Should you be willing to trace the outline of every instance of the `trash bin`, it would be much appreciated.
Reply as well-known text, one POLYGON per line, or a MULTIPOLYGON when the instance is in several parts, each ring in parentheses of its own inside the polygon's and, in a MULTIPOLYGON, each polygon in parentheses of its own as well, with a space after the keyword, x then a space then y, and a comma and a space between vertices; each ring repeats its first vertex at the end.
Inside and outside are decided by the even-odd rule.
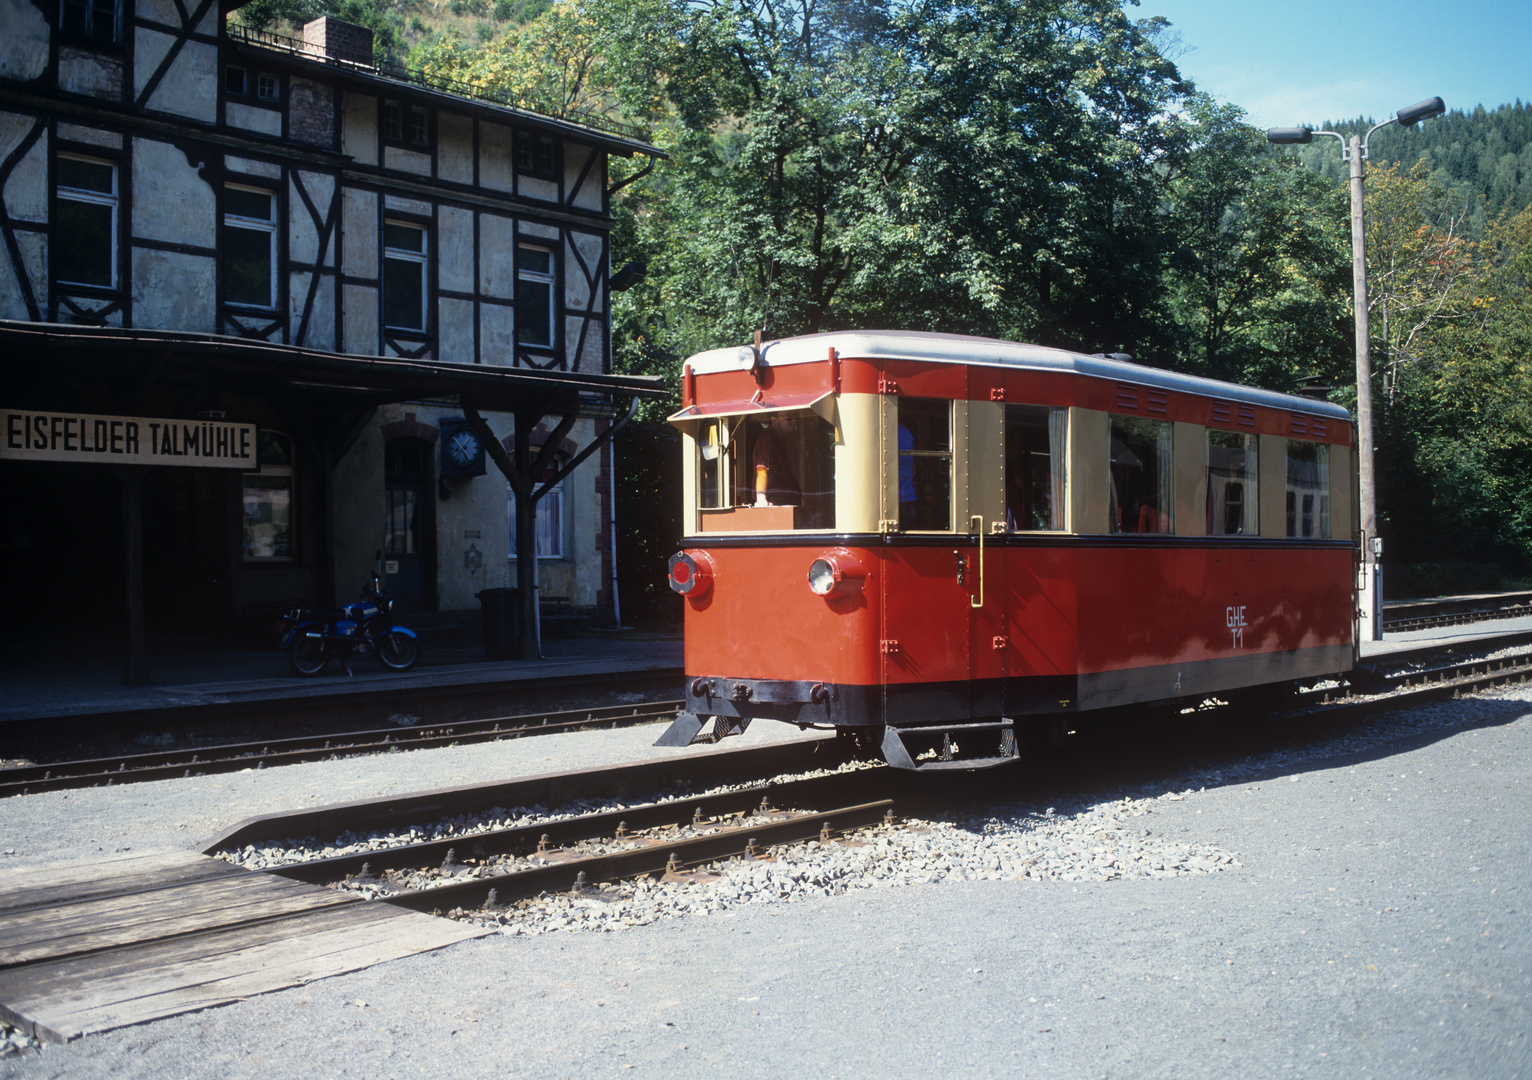
POLYGON ((486 660, 503 660, 511 658, 519 653, 520 638, 519 625, 520 616, 519 601, 519 590, 514 588, 488 588, 478 592, 476 596, 481 602, 483 625, 483 637, 486 660))

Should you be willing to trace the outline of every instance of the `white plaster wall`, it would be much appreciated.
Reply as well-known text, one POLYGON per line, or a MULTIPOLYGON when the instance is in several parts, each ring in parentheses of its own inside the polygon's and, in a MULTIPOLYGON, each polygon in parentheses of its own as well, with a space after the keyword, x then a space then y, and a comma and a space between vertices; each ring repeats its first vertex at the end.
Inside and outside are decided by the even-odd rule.
POLYGON ((65 91, 110 100, 121 100, 124 80, 123 61, 119 58, 84 52, 61 46, 59 52, 59 88, 65 91))
MULTIPOLYGON (((333 242, 327 246, 322 261, 319 246, 319 230, 298 192, 296 182, 290 181, 289 200, 289 256, 298 261, 333 266, 333 242)), ((302 172, 297 174, 315 207, 323 215, 329 211, 336 179, 323 173, 302 172)))
POLYGON ((275 110, 255 107, 233 102, 227 102, 225 115, 228 125, 241 129, 274 136, 280 136, 282 131, 282 114, 275 110))
POLYGON ((336 530, 334 539, 338 584, 343 593, 335 600, 348 602, 354 597, 355 578, 372 570, 376 552, 381 548, 386 510, 383 471, 383 439, 375 422, 361 435, 348 453, 335 465, 333 490, 336 530))
POLYGON ((41 75, 46 68, 49 55, 49 24, 40 10, 28 0, 0 0, 0 27, 4 27, 4 33, 0 35, 0 77, 20 81, 30 81, 41 75))
POLYGON ((507 306, 480 304, 480 349, 479 360, 481 364, 497 366, 514 366, 514 309, 507 306))
POLYGON ((388 193, 384 198, 385 209, 411 214, 420 217, 430 217, 434 209, 433 205, 429 202, 388 193))
MULTIPOLYGON (((16 164, 3 189, 4 209, 11 220, 41 223, 49 220, 47 169, 49 137, 45 128, 26 155, 16 164)), ((0 114, 0 160, 7 159, 33 125, 33 117, 12 114, 0 114)))
POLYGON ((472 119, 440 110, 437 115, 437 131, 438 143, 437 158, 438 178, 466 184, 473 184, 472 119))
POLYGON ((607 359, 605 345, 605 329, 599 321, 593 321, 585 329, 585 340, 581 349, 579 339, 583 320, 566 316, 565 336, 566 348, 566 362, 571 370, 601 374, 607 373, 607 359))
POLYGON ((439 288, 449 291, 468 293, 473 291, 474 216, 470 210, 444 206, 439 208, 437 216, 438 247, 439 257, 437 270, 439 288))
POLYGON ((377 98, 353 92, 345 92, 342 102, 342 152, 355 158, 360 164, 377 164, 378 132, 377 98))
POLYGON ((174 0, 136 0, 136 13, 139 18, 160 23, 169 26, 182 26, 182 18, 174 0))
POLYGON ((512 300, 515 295, 515 223, 513 219, 490 214, 480 214, 480 227, 479 294, 485 296, 512 300))
POLYGON ((134 139, 133 144, 133 167, 134 171, 132 228, 135 236, 175 243, 190 244, 212 248, 216 241, 216 203, 213 188, 206 183, 180 150, 168 144, 146 139, 134 139))
MULTIPOLYGON (((479 610, 480 603, 475 595, 484 588, 514 586, 507 568, 507 522, 506 480, 491 461, 484 476, 449 479, 450 499, 437 501, 438 578, 439 607, 443 610, 479 610)), ((488 413, 485 417, 495 435, 502 437, 512 431, 511 419, 503 414, 488 413)), ((428 422, 460 415, 456 410, 436 410, 428 422)))
POLYGON ((282 168, 277 164, 238 157, 233 155, 226 155, 224 160, 225 168, 232 172, 279 181, 282 177, 282 168))
POLYGON ((384 145, 383 164, 385 168, 422 176, 430 176, 432 172, 432 160, 429 154, 419 152, 398 147, 384 145))
POLYGON ((347 284, 342 286, 342 301, 344 317, 344 352, 363 355, 377 355, 380 343, 378 300, 377 290, 371 287, 347 284))
POLYGON ((587 270, 598 274, 603 256, 603 244, 600 236, 586 233, 571 232, 569 246, 564 263, 565 306, 585 310, 602 310, 599 296, 596 304, 590 305, 591 290, 586 278, 587 270))
MULTIPOLYGON (((332 275, 322 275, 314 295, 314 303, 310 315, 304 339, 300 344, 305 347, 331 351, 337 349, 336 334, 335 308, 336 283, 332 275)), ((302 313, 308 286, 307 275, 301 275, 305 279, 301 292, 297 287, 297 275, 293 275, 293 298, 291 310, 293 314, 293 325, 295 332, 302 313)))
MULTIPOLYGON (((147 108, 211 122, 216 119, 219 80, 217 47, 209 44, 187 41, 147 102, 147 108)), ((140 27, 136 32, 134 60, 136 97, 142 90, 165 54, 172 39, 163 34, 140 27)))
POLYGON ((377 195, 373 192, 344 187, 342 194, 341 248, 344 274, 351 277, 376 278, 379 273, 379 227, 377 195))
POLYGON ((572 203, 575 207, 600 212, 603 202, 604 170, 600 161, 592 165, 590 173, 577 191, 574 187, 591 156, 598 153, 594 148, 575 143, 565 142, 563 146, 566 190, 573 192, 572 203))
POLYGON ((496 124, 481 122, 479 141, 479 177, 481 188, 508 193, 514 191, 513 159, 512 155, 513 137, 510 129, 496 124))
POLYGON ((447 298, 439 300, 439 354, 442 362, 470 364, 475 363, 474 328, 474 305, 472 301, 447 298))
POLYGON ((135 249, 132 254, 132 287, 134 323, 138 327, 209 332, 216 330, 214 297, 215 265, 212 258, 148 249, 135 249))
MULTIPOLYGON (((34 299, 39 305, 45 304, 46 270, 46 247, 42 234, 20 232, 15 235, 22 252, 25 271, 32 287, 34 299)), ((20 320, 27 320, 31 317, 9 258, 0 259, 0 318, 20 320)))
POLYGON ((549 202, 557 202, 559 198, 559 184, 554 181, 524 175, 519 178, 518 194, 525 198, 549 202))

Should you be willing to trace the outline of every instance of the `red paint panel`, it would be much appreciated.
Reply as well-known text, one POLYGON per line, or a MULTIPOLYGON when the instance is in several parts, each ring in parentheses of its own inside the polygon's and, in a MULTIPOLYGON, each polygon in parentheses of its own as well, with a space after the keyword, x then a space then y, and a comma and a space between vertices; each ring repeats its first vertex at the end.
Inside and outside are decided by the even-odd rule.
POLYGON ((977 595, 977 548, 896 546, 851 549, 868 572, 861 592, 848 597, 816 597, 806 584, 808 567, 827 547, 711 549, 716 571, 714 587, 703 600, 686 602, 686 668, 689 674, 876 685, 885 678, 893 685, 1014 675, 1073 675, 1351 642, 1350 551, 1267 548, 1248 550, 1166 546, 986 548, 986 605, 973 610, 969 600, 977 595), (967 557, 967 582, 957 582, 957 550, 967 557))
POLYGON ((828 544, 791 548, 709 549, 716 567, 713 590, 702 601, 685 603, 685 661, 687 674, 766 679, 826 681, 871 686, 879 683, 879 625, 877 605, 880 566, 876 551, 852 549, 869 572, 860 592, 849 596, 819 597, 810 591, 807 576, 811 562, 836 545, 828 544))

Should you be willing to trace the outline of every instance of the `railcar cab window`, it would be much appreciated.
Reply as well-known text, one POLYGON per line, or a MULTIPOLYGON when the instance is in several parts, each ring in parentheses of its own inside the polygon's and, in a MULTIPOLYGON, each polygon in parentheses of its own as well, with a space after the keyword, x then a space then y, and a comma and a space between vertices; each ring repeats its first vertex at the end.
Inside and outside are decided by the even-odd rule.
POLYGON ((1330 497, 1329 448, 1324 444, 1294 440, 1286 440, 1286 536, 1297 538, 1330 538, 1330 497))
POLYGON ((287 436, 276 432, 260 431, 258 446, 259 472, 243 474, 243 529, 244 559, 248 562, 291 562, 294 556, 293 535, 293 455, 291 441, 287 436))
POLYGON ((1206 452, 1207 504, 1207 535, 1259 535, 1258 508, 1258 440, 1256 435, 1213 429, 1208 429, 1206 452))
POLYGON ((751 416, 725 416, 704 422, 697 431, 698 479, 698 507, 704 511, 704 530, 714 527, 772 531, 788 529, 829 529, 835 526, 834 429, 830 423, 809 409, 798 409, 751 416))
POLYGON ((897 413, 899 516, 900 528, 906 530, 948 531, 952 529, 952 407, 947 400, 899 397, 897 413))
POLYGON ((1174 531, 1172 516, 1173 484, 1172 425, 1168 422, 1112 414, 1110 421, 1109 474, 1109 521, 1113 533, 1170 533, 1174 531))
POLYGON ((1007 531, 1060 531, 1065 530, 1067 437, 1067 409, 1007 404, 1005 411, 1006 523, 1007 531))
POLYGON ((51 253, 56 282, 110 289, 116 287, 118 190, 116 164, 61 153, 57 158, 57 204, 51 253))

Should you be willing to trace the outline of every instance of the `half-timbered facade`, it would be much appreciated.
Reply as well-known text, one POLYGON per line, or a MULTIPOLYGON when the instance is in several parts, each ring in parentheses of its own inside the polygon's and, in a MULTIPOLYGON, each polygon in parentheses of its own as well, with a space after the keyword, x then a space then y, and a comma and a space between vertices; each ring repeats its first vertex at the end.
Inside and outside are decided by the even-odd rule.
MULTIPOLYGON (((161 420, 177 437, 143 472, 145 588, 150 619, 167 625, 255 614, 295 598, 348 598, 381 555, 394 593, 406 608, 472 609, 478 590, 514 583, 509 484, 483 457, 450 374, 465 367, 537 373, 544 388, 566 376, 599 395, 609 371, 609 156, 656 153, 634 138, 449 92, 374 66, 369 32, 329 18, 314 21, 297 41, 226 26, 229 0, 0 0, 6 26, 0 48, 0 319, 9 327, 55 325, 72 346, 5 360, 0 408, 18 417, 52 414, 161 420), (378 372, 352 387, 307 376, 323 356, 396 358, 412 371, 446 371, 439 393, 392 389, 378 372), (181 428, 222 420, 254 425, 255 457, 244 466, 203 467, 181 428), (260 346, 226 373, 179 337, 174 362, 157 367, 144 331, 229 338, 260 346), (91 339, 126 350, 104 378, 88 346, 91 339)), ((110 458, 34 454, 31 421, 7 419, 16 431, 0 431, 0 474, 9 493, 5 533, 7 577, 51 593, 92 546, 81 538, 122 528, 110 458)), ((542 595, 580 611, 609 604, 611 462, 606 448, 539 503, 538 542, 542 595)), ((600 437, 612 412, 610 394, 559 436, 553 465, 600 437)), ((493 433, 511 445, 510 405, 531 416, 526 380, 480 399, 493 433)), ((122 571, 97 568, 73 579, 111 602, 122 571)), ((558 430, 554 416, 531 432, 534 447, 558 430)))

